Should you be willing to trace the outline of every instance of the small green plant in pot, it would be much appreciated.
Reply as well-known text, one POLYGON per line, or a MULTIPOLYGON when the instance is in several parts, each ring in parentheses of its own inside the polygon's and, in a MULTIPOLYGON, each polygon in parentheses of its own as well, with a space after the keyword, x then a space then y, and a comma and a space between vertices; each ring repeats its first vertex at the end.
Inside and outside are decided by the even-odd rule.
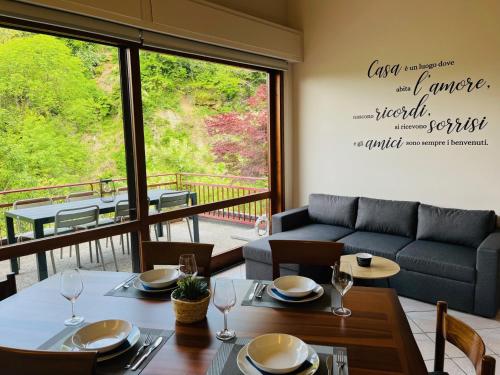
POLYGON ((186 277, 177 282, 178 287, 173 291, 171 297, 173 309, 178 322, 185 323, 192 323, 200 321, 204 319, 207 312, 210 300, 210 291, 207 282, 202 279, 194 277, 186 277))

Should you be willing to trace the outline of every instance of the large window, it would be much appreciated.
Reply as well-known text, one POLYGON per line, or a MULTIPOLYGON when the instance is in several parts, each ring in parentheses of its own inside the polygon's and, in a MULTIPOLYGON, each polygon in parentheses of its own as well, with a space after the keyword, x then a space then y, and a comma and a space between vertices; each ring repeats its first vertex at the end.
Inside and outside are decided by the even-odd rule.
MULTIPOLYGON (((148 178, 150 189, 160 188, 166 190, 191 192, 192 199, 189 204, 206 204, 268 191, 269 151, 269 78, 266 72, 195 59, 141 50, 140 60, 146 158, 148 178)), ((215 243, 215 254, 240 246, 243 238, 249 237, 256 220, 268 212, 267 200, 202 212, 197 218, 199 225, 195 225, 200 242, 215 243)), ((190 240, 186 224, 169 224, 170 232, 165 234, 164 239, 181 240, 190 240)), ((164 207, 169 210, 181 209, 185 205, 171 206, 164 207)), ((168 193, 165 198, 168 204, 168 193)))
MULTIPOLYGON (((11 225, 10 243, 21 242, 93 228, 92 221, 77 228, 65 224, 56 218, 63 219, 65 209, 101 204, 99 180, 115 178, 117 187, 126 185, 126 170, 118 48, 89 42, 4 28, 0 28, 0 211, 3 215, 0 221, 0 237, 5 244, 9 220, 11 225), (38 232, 31 220, 34 215, 43 227, 38 232)), ((76 265, 75 250, 66 247, 57 251, 53 265, 48 267, 50 272, 76 265)), ((81 265, 90 268, 101 268, 96 262, 96 249, 86 249, 95 244, 83 243, 79 248, 81 265)), ((21 259, 21 275, 32 274, 35 267, 34 256, 21 259)), ((112 257, 108 255, 110 248, 110 240, 102 241, 105 264, 111 269, 115 268, 112 257)), ((113 212, 105 214, 98 214, 98 225, 111 222, 114 218, 113 212)), ((8 270, 8 262, 2 262, 2 274, 8 270)))
POLYGON ((99 38, 52 27, 49 35, 38 32, 40 26, 27 24, 28 32, 0 27, 0 256, 0 275, 8 273, 11 269, 19 271, 18 284, 21 288, 62 269, 77 265, 87 269, 101 269, 127 271, 140 271, 140 240, 209 242, 215 244, 215 268, 223 267, 225 261, 242 261, 237 248, 256 237, 255 224, 280 209, 276 202, 281 199, 279 173, 280 74, 272 70, 232 65, 202 58, 188 57, 143 49, 137 44, 108 37, 99 38), (97 205, 94 223, 72 225, 58 222, 60 211, 97 205))

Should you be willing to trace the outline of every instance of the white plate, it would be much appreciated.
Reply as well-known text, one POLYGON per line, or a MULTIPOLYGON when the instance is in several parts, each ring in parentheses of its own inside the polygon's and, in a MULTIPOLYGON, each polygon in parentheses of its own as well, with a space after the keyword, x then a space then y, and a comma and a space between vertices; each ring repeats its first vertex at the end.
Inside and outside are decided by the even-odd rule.
POLYGON ((266 288, 266 290, 267 294, 273 298, 282 302, 291 303, 305 303, 313 301, 318 299, 322 297, 324 293, 324 289, 322 286, 318 284, 319 288, 319 292, 312 296, 311 297, 298 300, 292 300, 284 299, 276 294, 272 291, 272 284, 269 284, 266 288))
POLYGON ((114 319, 112 320, 102 320, 85 326, 76 331, 72 336, 72 343, 82 351, 97 351, 100 353, 105 353, 117 347, 125 341, 129 335, 132 329, 132 324, 127 321, 114 319))
POLYGON ((149 289, 145 288, 141 281, 137 277, 133 282, 132 286, 138 290, 145 293, 164 293, 169 291, 173 291, 177 286, 176 284, 163 289, 149 289))
POLYGON ((247 349, 248 355, 255 365, 263 371, 275 374, 287 374, 296 370, 305 362, 308 357, 308 347, 303 341, 296 337, 291 335, 279 333, 271 333, 259 336, 253 339, 248 345, 247 349))
MULTIPOLYGON (((97 362, 105 361, 116 357, 126 352, 135 346, 140 339, 141 333, 138 327, 133 326, 132 330, 126 340, 126 341, 116 348, 106 353, 97 356, 97 362)), ((69 336, 62 345, 60 350, 65 352, 72 351, 79 351, 79 349, 73 344, 72 340, 72 336, 69 336)))
POLYGON ((159 289, 164 289, 172 285, 178 280, 179 276, 179 271, 175 268, 162 268, 160 269, 154 269, 143 273, 139 275, 138 279, 142 282, 142 284, 150 288, 159 289))
POLYGON ((316 282, 309 278, 301 276, 295 275, 290 275, 286 276, 280 277, 273 281, 274 288, 278 290, 282 294, 286 296, 293 297, 302 297, 306 296, 312 292, 317 286, 316 282))
MULTIPOLYGON (((262 373, 258 370, 251 364, 250 364, 246 358, 248 354, 247 347, 248 349, 248 343, 240 350, 237 356, 237 365, 241 372, 245 375, 262 375, 262 373)), ((312 364, 309 368, 297 374, 298 375, 311 375, 315 373, 318 369, 320 365, 320 361, 319 357, 315 351, 312 347, 308 345, 308 356, 307 360, 312 364)))

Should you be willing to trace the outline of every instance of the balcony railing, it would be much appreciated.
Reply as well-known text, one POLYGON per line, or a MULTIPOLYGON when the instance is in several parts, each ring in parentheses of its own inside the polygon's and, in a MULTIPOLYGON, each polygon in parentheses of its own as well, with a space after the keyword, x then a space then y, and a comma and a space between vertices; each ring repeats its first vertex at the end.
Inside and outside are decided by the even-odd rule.
MULTIPOLYGON (((197 193, 198 204, 211 203, 226 199, 241 197, 252 194, 267 191, 267 178, 243 176, 184 173, 166 173, 148 176, 148 188, 162 188, 176 190, 187 190, 197 193)), ((68 194, 81 191, 99 191, 99 181, 86 181, 83 182, 0 191, 0 240, 0 244, 5 242, 6 232, 5 227, 4 212, 12 209, 14 202, 18 200, 45 197, 50 197, 56 203, 64 202, 68 194)), ((257 217, 268 213, 269 205, 267 200, 263 200, 204 213, 199 216, 217 220, 233 222, 242 224, 253 225, 257 217)), ((126 178, 113 178, 118 191, 127 191, 126 178)))

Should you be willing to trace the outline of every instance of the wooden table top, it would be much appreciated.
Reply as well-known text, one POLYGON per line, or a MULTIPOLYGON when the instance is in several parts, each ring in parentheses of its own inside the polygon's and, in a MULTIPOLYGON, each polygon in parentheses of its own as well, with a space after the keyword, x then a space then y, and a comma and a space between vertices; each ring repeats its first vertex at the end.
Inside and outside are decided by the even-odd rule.
POLYGON ((341 258, 342 261, 349 262, 351 265, 354 278, 363 279, 382 279, 390 277, 395 275, 399 273, 400 269, 399 265, 395 262, 389 259, 382 257, 377 256, 373 256, 370 267, 363 267, 359 266, 357 262, 356 255, 355 254, 351 255, 343 255, 341 258))
MULTIPOLYGON (((396 294, 392 289, 353 287, 345 298, 345 305, 353 311, 350 318, 340 318, 330 313, 288 309, 275 309, 263 307, 240 306, 241 301, 252 282, 248 280, 234 280, 239 301, 229 315, 228 322, 229 328, 235 329, 239 337, 251 337, 270 332, 278 332, 292 334, 311 344, 347 346, 350 374, 426 374, 425 364, 411 332, 410 328, 396 294)), ((84 316, 87 322, 113 318, 125 319, 143 327, 175 330, 175 335, 170 338, 140 375, 189 374, 205 374, 220 344, 214 333, 223 326, 223 315, 211 304, 205 321, 190 325, 176 324, 170 302, 108 296, 103 295, 128 277, 129 273, 82 271, 84 291, 76 303, 76 312, 84 316)), ((0 345, 34 349, 65 328, 63 321, 70 316, 70 303, 59 294, 59 276, 55 275, 0 302, 0 345)))

